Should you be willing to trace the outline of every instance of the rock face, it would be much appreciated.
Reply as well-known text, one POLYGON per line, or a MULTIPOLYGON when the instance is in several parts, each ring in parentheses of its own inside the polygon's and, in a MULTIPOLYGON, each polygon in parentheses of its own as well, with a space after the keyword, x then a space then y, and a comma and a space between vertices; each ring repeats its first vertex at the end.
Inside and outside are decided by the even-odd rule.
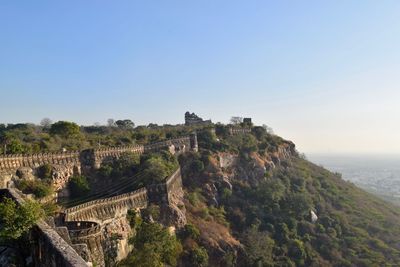
POLYGON ((186 211, 183 199, 184 197, 184 192, 182 188, 182 183, 180 173, 177 180, 175 180, 175 186, 170 186, 170 190, 168 190, 168 205, 161 205, 160 210, 161 221, 164 225, 169 226, 173 226, 177 228, 181 228, 185 226, 187 222, 186 215, 186 211))
MULTIPOLYGON (((185 182, 189 185, 193 185, 198 188, 201 188, 201 195, 205 199, 203 205, 208 208, 223 209, 220 205, 222 199, 233 190, 237 183, 247 183, 252 186, 256 186, 267 178, 270 172, 274 170, 278 165, 289 164, 292 156, 296 152, 289 142, 277 148, 275 152, 266 152, 264 156, 257 153, 251 153, 246 157, 241 157, 238 154, 226 152, 220 152, 209 158, 209 163, 202 174, 197 176, 189 172, 184 174, 185 182)), ((228 255, 235 261, 244 257, 244 250, 240 241, 235 238, 223 222, 219 222, 214 219, 204 219, 199 211, 204 206, 197 206, 191 203, 189 197, 186 202, 188 222, 199 228, 201 234, 200 241, 202 246, 206 247, 210 257, 209 266, 230 266, 225 264, 222 259, 228 255)))
POLYGON ((106 266, 109 266, 127 257, 134 247, 128 243, 132 233, 131 228, 127 219, 126 216, 121 216, 121 217, 114 219, 110 223, 105 225, 103 229, 103 239, 104 237, 103 247, 105 259, 106 266))
POLYGON ((53 168, 52 173, 52 178, 54 187, 56 191, 57 191, 61 190, 65 188, 68 182, 70 177, 74 175, 78 175, 81 173, 80 166, 74 165, 52 165, 53 168))
POLYGON ((229 153, 221 153, 217 156, 219 156, 219 164, 221 168, 229 168, 233 166, 233 165, 237 163, 238 157, 237 155, 229 153))

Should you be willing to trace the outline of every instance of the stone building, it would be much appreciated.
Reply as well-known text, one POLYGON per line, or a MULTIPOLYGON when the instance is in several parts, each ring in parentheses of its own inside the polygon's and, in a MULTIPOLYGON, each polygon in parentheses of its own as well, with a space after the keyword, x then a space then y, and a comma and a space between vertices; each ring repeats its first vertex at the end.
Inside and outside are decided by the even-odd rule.
POLYGON ((212 123, 211 120, 204 120, 200 117, 195 114, 196 113, 191 113, 187 111, 185 114, 185 125, 207 124, 211 124, 212 123))

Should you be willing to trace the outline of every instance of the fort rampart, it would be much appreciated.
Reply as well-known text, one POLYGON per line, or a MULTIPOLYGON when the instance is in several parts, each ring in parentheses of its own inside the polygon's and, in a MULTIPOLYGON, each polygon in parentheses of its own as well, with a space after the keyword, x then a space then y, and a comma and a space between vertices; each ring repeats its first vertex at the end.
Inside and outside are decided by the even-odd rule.
POLYGON ((100 224, 110 219, 114 218, 116 214, 125 212, 129 209, 146 208, 148 201, 147 192, 146 188, 142 188, 135 191, 128 193, 112 197, 95 200, 73 207, 64 210, 65 215, 64 219, 66 222, 75 221, 87 221, 96 222, 100 224))
POLYGON ((108 159, 120 157, 124 152, 131 152, 141 154, 147 151, 155 150, 174 145, 176 152, 191 150, 191 144, 190 137, 181 137, 167 140, 147 145, 138 145, 114 147, 77 151, 50 153, 44 153, 24 155, 20 154, 4 155, 0 157, 0 171, 11 171, 16 170, 21 167, 37 168, 45 164, 58 165, 70 165, 98 167, 102 162, 108 159))

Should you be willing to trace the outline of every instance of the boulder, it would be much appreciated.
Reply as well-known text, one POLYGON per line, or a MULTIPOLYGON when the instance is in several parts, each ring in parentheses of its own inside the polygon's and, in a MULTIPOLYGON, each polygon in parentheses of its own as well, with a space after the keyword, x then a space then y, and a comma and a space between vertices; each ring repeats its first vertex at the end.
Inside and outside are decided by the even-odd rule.
POLYGON ((26 167, 21 167, 17 169, 16 174, 18 177, 19 178, 25 180, 34 180, 34 177, 32 168, 26 167))

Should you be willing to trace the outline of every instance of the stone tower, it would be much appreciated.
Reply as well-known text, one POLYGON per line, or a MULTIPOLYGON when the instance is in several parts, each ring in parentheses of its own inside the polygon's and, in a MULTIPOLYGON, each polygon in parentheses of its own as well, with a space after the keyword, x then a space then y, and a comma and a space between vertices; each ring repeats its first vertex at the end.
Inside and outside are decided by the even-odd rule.
POLYGON ((198 147, 197 134, 198 133, 194 132, 190 135, 190 142, 191 150, 195 152, 198 152, 198 147))

